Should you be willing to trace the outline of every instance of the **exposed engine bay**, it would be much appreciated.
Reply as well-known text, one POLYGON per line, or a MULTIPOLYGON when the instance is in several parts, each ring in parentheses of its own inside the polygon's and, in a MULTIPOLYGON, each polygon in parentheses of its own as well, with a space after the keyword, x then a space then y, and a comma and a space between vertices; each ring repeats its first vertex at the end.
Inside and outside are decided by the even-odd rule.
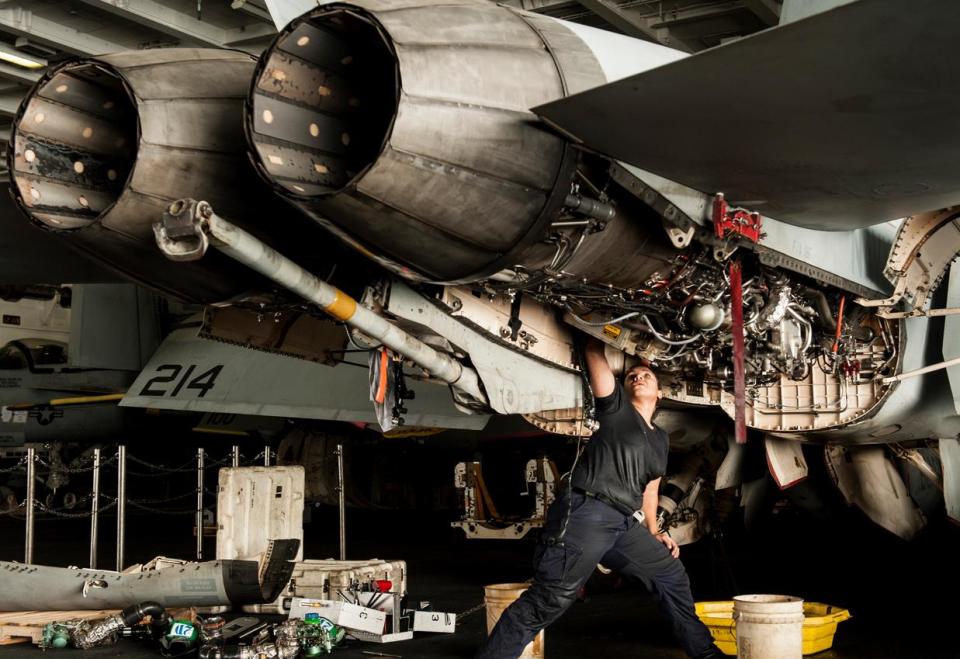
MULTIPOLYGON (((759 226, 710 226, 710 218, 679 210, 637 170, 582 151, 529 116, 529 107, 606 81, 591 44, 558 22, 486 3, 446 8, 429 4, 395 13, 359 5, 322 7, 287 26, 256 66, 246 57, 204 54, 205 66, 219 69, 223 112, 235 112, 253 71, 244 111, 249 155, 262 179, 304 214, 273 227, 254 186, 172 170, 162 179, 150 175, 170 159, 185 163, 184 138, 171 148, 160 139, 165 115, 134 101, 128 90, 147 83, 109 58, 64 65, 40 81, 17 119, 11 163, 17 200, 34 222, 69 238, 73 244, 165 294, 262 311, 313 310, 219 256, 163 268, 149 229, 177 193, 203 194, 216 209, 316 273, 317 248, 332 233, 386 270, 439 304, 434 321, 396 311, 383 271, 351 278, 351 289, 367 286, 363 304, 405 325, 413 335, 479 370, 487 395, 459 401, 470 410, 524 414, 543 429, 574 434, 580 398, 549 392, 530 401, 527 391, 566 374, 566 392, 580 370, 570 326, 599 337, 619 352, 655 363, 669 400, 734 409, 732 285, 728 274, 731 256, 741 263, 747 426, 781 433, 834 428, 867 415, 886 391, 878 379, 895 369, 900 343, 898 327, 851 303, 852 293, 812 277, 763 264, 752 250, 761 238, 759 226), (533 357, 549 369, 533 384, 520 379, 503 385, 509 351, 492 355, 480 342, 458 343, 442 325, 452 319, 467 323, 490 343, 533 357), (117 112, 121 99, 123 123, 142 127, 100 149, 113 168, 96 179, 87 165, 86 136, 104 113, 117 112), (485 47, 492 29, 512 43, 510 65, 525 75, 524 85, 499 74, 503 55, 485 47), (70 94, 85 85, 99 85, 108 100, 92 110, 70 94), (55 109, 69 113, 73 132, 51 134, 44 116, 55 109), (486 71, 480 86, 465 83, 461 70, 486 71), (575 59, 552 55, 560 42, 575 59), (433 51, 430 67, 419 57, 427 46, 433 51), (91 205, 92 191, 103 189, 102 203, 91 205), (71 162, 50 155, 70 151, 71 162)), ((223 147, 219 163, 244 140, 236 123, 218 121, 214 106, 201 105, 210 134, 195 130, 189 137, 223 147)), ((197 56, 196 50, 141 54, 137 61, 165 74, 158 107, 176 90, 178 65, 197 56)), ((322 270, 346 272, 358 269, 327 246, 322 270)))

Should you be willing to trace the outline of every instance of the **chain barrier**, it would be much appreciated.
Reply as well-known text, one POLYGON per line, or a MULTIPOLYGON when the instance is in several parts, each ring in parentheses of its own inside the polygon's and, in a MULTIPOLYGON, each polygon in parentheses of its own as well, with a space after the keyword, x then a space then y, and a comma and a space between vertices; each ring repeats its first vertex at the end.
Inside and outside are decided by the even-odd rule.
POLYGON ((7 473, 22 469, 26 465, 27 461, 26 455, 19 460, 16 464, 11 467, 7 468, 0 468, 0 473, 7 473))
POLYGON ((127 460, 154 469, 164 474, 135 474, 128 469, 126 474, 141 475, 150 477, 152 476, 163 475, 171 473, 183 473, 196 470, 196 464, 195 460, 189 461, 180 466, 172 468, 166 467, 162 465, 156 465, 136 457, 128 453, 127 460))
POLYGON ((196 509, 172 510, 166 510, 155 508, 138 503, 129 499, 127 503, 136 508, 156 514, 165 515, 196 515, 196 509))
MULTIPOLYGON (((75 513, 63 512, 68 509, 63 508, 57 509, 53 508, 49 508, 40 502, 36 502, 37 509, 41 511, 59 518, 75 519, 84 518, 88 518, 93 515, 92 511, 80 513, 75 513)), ((117 505, 116 499, 99 508, 98 514, 102 514, 105 511, 109 510, 117 505)))
POLYGON ((196 496, 196 489, 194 489, 183 493, 166 498, 148 499, 128 499, 128 502, 132 503, 147 504, 155 504, 168 502, 196 496))
MULTIPOLYGON (((61 464, 59 465, 53 465, 38 457, 35 459, 39 464, 48 468, 52 472, 56 472, 72 474, 86 473, 94 471, 95 468, 92 457, 85 460, 90 466, 72 467, 61 464)), ((117 456, 115 455, 105 460, 101 460, 100 465, 101 468, 109 465, 117 460, 117 456)))
POLYGON ((475 606, 468 609, 463 612, 456 614, 456 625, 459 626, 463 620, 477 612, 485 608, 485 602, 481 602, 475 606))
POLYGON ((22 502, 15 508, 4 511, 0 511, 0 517, 5 516, 10 516, 15 514, 21 511, 21 509, 25 508, 26 502, 22 502))
MULTIPOLYGON (((126 474, 141 477, 158 477, 173 473, 181 473, 196 472, 196 458, 180 466, 172 468, 161 465, 156 465, 129 454, 127 456, 128 460, 155 470, 162 473, 145 473, 132 471, 128 469, 126 474)), ((232 463, 233 458, 232 453, 228 453, 224 458, 217 460, 205 460, 204 470, 232 463)), ((243 457, 241 454, 241 464, 243 464, 243 457)))

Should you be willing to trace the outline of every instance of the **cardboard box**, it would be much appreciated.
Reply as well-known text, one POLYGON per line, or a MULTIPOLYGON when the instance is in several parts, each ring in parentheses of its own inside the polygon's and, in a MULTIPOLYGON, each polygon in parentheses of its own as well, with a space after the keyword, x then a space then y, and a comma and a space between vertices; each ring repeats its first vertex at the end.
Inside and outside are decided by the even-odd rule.
POLYGON ((360 631, 378 635, 384 632, 386 620, 386 613, 341 601, 323 600, 303 598, 292 598, 289 619, 302 619, 309 613, 315 613, 339 626, 351 631, 360 631))
POLYGON ((456 614, 443 612, 431 611, 414 611, 413 631, 418 632, 453 633, 456 631, 456 614))

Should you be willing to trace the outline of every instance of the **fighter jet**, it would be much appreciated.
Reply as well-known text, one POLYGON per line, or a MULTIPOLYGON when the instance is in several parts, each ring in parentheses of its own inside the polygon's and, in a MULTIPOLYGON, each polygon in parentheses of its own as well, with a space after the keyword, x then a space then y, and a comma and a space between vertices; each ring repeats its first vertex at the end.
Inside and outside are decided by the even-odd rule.
POLYGON ((947 0, 920 0, 906 14, 894 0, 859 0, 688 57, 668 48, 483 0, 356 0, 352 2, 269 2, 280 32, 259 60, 240 52, 197 49, 146 50, 64 62, 44 73, 16 115, 8 158, 14 196, 28 220, 130 280, 172 297, 206 306, 195 325, 172 334, 130 388, 123 405, 235 413, 378 419, 387 428, 416 405, 414 423, 452 427, 482 426, 487 415, 518 414, 546 432, 586 437, 594 426, 578 345, 584 332, 606 342, 612 363, 644 359, 656 367, 678 449, 697 446, 661 498, 664 525, 687 525, 702 492, 740 486, 744 500, 755 490, 741 473, 744 451, 760 448, 778 486, 788 491, 809 476, 804 444, 820 445, 828 473, 845 498, 893 533, 911 538, 926 522, 900 473, 913 468, 942 490, 948 516, 960 520, 960 464, 955 319, 960 181, 956 173, 957 59, 949 56, 960 7, 947 0), (336 390, 348 350, 369 353, 369 380, 336 390), (347 402, 370 391, 374 401, 365 411, 337 416, 347 402), (699 431, 681 435, 715 413, 723 420, 709 438, 699 431), (329 390, 304 388, 324 368, 329 390), (430 393, 407 403, 407 381, 430 393))

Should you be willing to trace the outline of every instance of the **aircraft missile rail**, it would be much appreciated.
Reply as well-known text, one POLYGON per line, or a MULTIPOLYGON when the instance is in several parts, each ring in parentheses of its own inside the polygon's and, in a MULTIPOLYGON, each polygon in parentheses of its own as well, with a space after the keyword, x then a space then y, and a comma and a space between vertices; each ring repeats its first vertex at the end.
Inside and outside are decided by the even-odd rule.
POLYGON ((193 261, 202 258, 210 246, 315 304, 332 317, 347 324, 425 369, 434 377, 448 383, 478 401, 486 403, 487 399, 481 388, 477 372, 429 346, 309 272, 247 232, 216 215, 209 203, 188 199, 173 202, 161 221, 154 224, 154 232, 159 248, 169 259, 177 261, 193 261))

